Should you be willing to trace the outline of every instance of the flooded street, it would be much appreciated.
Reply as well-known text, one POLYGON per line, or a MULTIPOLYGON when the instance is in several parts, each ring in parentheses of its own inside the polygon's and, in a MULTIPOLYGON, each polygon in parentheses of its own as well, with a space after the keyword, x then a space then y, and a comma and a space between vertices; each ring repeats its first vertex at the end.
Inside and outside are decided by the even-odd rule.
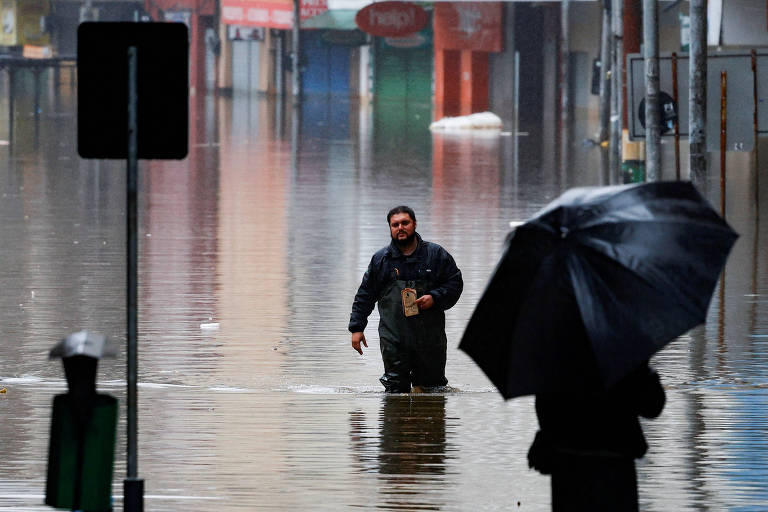
MULTIPOLYGON (((312 100, 298 112, 260 96, 201 97, 192 108, 190 154, 186 160, 141 162, 139 202, 139 477, 145 480, 145 508, 151 511, 318 510, 548 510, 550 499, 549 479, 527 468, 526 454, 537 428, 532 396, 505 402, 477 366, 456 346, 499 255, 511 221, 523 221, 570 186, 603 184, 599 149, 576 144, 572 166, 564 173, 547 164, 554 150, 525 137, 430 135, 430 109, 406 104, 365 106, 312 100), (454 393, 386 396, 377 380, 383 371, 374 312, 366 331, 369 347, 361 357, 351 349, 347 327, 352 300, 372 253, 390 242, 385 213, 399 203, 415 209, 421 235, 446 247, 464 274, 465 289, 457 305, 447 312, 448 358, 446 373, 454 393)), ((125 162, 82 160, 77 155, 74 92, 65 87, 44 95, 38 119, 31 95, 18 97, 12 143, 0 147, 0 387, 8 390, 0 396, 0 510, 43 511, 52 399, 67 388, 59 360, 48 361, 47 352, 63 335, 86 328, 120 340, 119 357, 100 362, 98 388, 120 400, 114 483, 115 510, 122 510, 122 481, 125 475, 125 162)), ((670 344, 653 359, 668 394, 662 417, 643 423, 650 450, 637 465, 642 511, 768 511, 768 233, 767 204, 761 204, 762 222, 756 220, 753 155, 728 153, 727 220, 741 234, 711 304, 707 323, 670 344)), ((718 158, 714 157, 706 195, 715 206, 720 199, 718 158)), ((10 126, 0 124, 0 139, 8 141, 10 126)), ((0 119, 8 123, 8 104, 1 102, 0 119)), ((761 177, 762 199, 768 201, 767 179, 761 177)))

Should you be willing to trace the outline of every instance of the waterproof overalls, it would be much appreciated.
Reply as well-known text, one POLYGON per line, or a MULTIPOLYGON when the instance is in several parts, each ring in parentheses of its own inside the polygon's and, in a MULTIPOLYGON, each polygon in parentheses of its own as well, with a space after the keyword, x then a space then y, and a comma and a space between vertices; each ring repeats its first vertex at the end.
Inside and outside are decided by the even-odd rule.
POLYGON ((362 332, 367 324, 367 318, 377 302, 380 316, 379 331, 381 353, 384 364, 384 373, 380 380, 388 392, 411 392, 411 386, 431 388, 447 385, 445 374, 447 339, 445 333, 445 311, 456 303, 463 288, 461 273, 449 253, 439 245, 422 240, 416 233, 419 242, 416 250, 410 255, 406 256, 401 253, 394 242, 373 255, 354 300, 349 327, 350 332, 362 332), (434 298, 433 308, 420 310, 418 315, 406 317, 403 308, 401 292, 406 287, 415 289, 418 297, 428 293, 434 298))
POLYGON ((418 315, 405 317, 400 293, 405 287, 416 289, 418 298, 429 289, 425 280, 408 281, 396 279, 390 283, 377 303, 380 316, 379 328, 380 346, 385 371, 380 381, 389 392, 411 392, 411 386, 430 387, 444 386, 448 383, 444 373, 446 361, 447 339, 445 332, 445 320, 443 311, 435 308, 420 311, 418 315))

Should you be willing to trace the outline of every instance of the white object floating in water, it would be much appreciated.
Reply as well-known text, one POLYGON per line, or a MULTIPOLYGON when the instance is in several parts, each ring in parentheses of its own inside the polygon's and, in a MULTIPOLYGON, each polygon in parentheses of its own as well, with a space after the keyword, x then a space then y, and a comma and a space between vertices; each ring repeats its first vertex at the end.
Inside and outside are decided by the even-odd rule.
POLYGON ((220 325, 220 323, 216 322, 209 322, 205 323, 201 323, 200 325, 200 329, 203 330, 215 330, 219 329, 220 325))
POLYGON ((448 131, 459 130, 488 130, 501 131, 503 124, 501 118, 491 112, 481 112, 464 116, 452 117, 446 117, 434 122, 430 124, 430 130, 444 130, 448 131))

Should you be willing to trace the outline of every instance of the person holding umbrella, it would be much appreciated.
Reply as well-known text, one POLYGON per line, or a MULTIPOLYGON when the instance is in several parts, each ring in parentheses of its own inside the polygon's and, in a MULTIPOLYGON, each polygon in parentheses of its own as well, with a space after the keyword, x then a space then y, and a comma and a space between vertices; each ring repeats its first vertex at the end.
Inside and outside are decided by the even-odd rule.
POLYGON ((665 403, 665 394, 657 373, 651 370, 647 364, 643 364, 609 390, 583 393, 544 393, 536 395, 536 412, 540 427, 528 454, 529 466, 546 475, 551 475, 552 511, 584 510, 628 512, 638 510, 637 480, 634 459, 643 457, 648 447, 637 417, 656 418, 661 412, 665 403))
POLYGON ((540 429, 529 452, 529 465, 552 477, 552 510, 638 510, 638 502, 634 460, 648 449, 637 416, 654 417, 660 414, 666 399, 658 377, 648 366, 649 359, 666 344, 705 321, 711 297, 737 235, 689 182, 657 182, 619 186, 575 188, 566 192, 509 235, 505 250, 468 324, 459 346, 479 365, 505 398, 534 394, 540 429))
POLYGON ((444 312, 457 302, 463 289, 462 275, 451 255, 440 245, 423 240, 416 230, 417 223, 414 211, 409 206, 398 206, 388 211, 387 220, 390 229, 391 243, 373 255, 354 299, 348 329, 352 333, 351 345, 360 355, 364 354, 361 345, 367 347, 364 331, 368 318, 377 302, 380 316, 379 328, 380 346, 385 371, 380 380, 387 392, 402 393, 411 391, 412 387, 426 390, 447 385, 445 371, 447 343, 444 312))

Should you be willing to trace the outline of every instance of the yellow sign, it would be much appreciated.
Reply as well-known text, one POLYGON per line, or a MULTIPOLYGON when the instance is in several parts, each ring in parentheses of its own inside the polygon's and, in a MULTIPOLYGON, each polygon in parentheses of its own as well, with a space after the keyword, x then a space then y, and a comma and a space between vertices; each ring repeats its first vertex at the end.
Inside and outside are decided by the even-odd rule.
POLYGON ((47 0, 19 0, 17 4, 17 22, 18 44, 23 45, 28 45, 45 46, 50 44, 50 36, 47 30, 46 23, 46 19, 50 14, 50 2, 47 0))
POLYGON ((46 46, 50 44, 50 37, 46 25, 46 20, 50 13, 50 2, 46 0, 0 0, 0 21, 2 25, 0 29, 0 45, 8 46, 27 45, 46 46))
POLYGON ((16 16, 16 0, 3 0, 0 3, 0 23, 2 24, 0 27, 0 45, 7 46, 17 45, 16 16))

